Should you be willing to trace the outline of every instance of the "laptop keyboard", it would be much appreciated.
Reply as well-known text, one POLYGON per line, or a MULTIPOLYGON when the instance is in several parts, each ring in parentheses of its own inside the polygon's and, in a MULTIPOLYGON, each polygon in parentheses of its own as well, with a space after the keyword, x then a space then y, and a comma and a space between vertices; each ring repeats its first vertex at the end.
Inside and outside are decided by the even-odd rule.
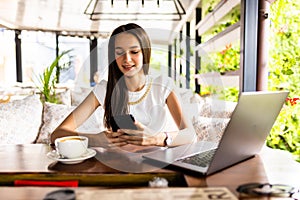
POLYGON ((202 167, 207 167, 209 164, 216 150, 217 149, 213 149, 208 151, 199 153, 186 158, 180 160, 181 162, 190 164, 202 167))

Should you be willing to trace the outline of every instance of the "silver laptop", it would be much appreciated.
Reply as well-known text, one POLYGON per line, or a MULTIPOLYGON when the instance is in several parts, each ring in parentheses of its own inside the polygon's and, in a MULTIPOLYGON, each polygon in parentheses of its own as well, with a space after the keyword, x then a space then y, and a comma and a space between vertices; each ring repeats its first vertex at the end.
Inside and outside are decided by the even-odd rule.
POLYGON ((192 144, 184 145, 177 147, 169 148, 148 153, 143 155, 146 161, 155 164, 160 163, 162 167, 170 164, 174 166, 200 173, 204 175, 209 175, 216 172, 250 158, 259 152, 265 143, 265 141, 283 105, 288 94, 288 91, 280 91, 276 92, 244 92, 240 93, 239 100, 237 105, 218 145, 214 142, 202 141, 192 144))

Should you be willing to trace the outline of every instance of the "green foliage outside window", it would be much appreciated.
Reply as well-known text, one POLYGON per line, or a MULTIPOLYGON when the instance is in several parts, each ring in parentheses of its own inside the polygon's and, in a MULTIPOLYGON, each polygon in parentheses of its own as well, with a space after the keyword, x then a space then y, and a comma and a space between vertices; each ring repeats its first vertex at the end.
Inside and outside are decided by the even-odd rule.
MULTIPOLYGON (((223 31, 230 26, 234 24, 240 20, 240 5, 239 5, 235 7, 219 21, 211 28, 205 33, 202 35, 201 36, 202 43, 207 41, 214 36, 223 31)), ((203 18, 208 14, 211 12, 213 12, 213 8, 219 4, 220 2, 220 0, 205 0, 203 1, 202 2, 202 11, 203 9, 202 18, 203 18)))
MULTIPOLYGON (((238 70, 240 67, 240 47, 238 43, 233 45, 231 44, 226 45, 226 46, 222 51, 211 53, 207 56, 209 56, 209 61, 207 62, 202 62, 200 73, 217 72, 219 72, 221 76, 227 72, 238 70)), ((202 87, 200 95, 204 96, 213 94, 217 94, 221 97, 219 98, 229 101, 234 101, 236 102, 238 97, 239 91, 239 89, 235 87, 228 87, 212 86, 208 86, 206 87, 202 87)))
MULTIPOLYGON (((201 59, 201 70, 197 73, 201 74, 211 72, 219 72, 221 75, 229 71, 234 71, 239 69, 240 57, 239 53, 240 51, 240 46, 238 40, 235 44, 228 43, 221 51, 215 52, 211 52, 207 54, 207 58, 201 59)), ((214 26, 201 36, 202 43, 206 42, 210 39, 230 26, 236 23, 240 20, 240 6, 236 6, 226 15, 214 26)), ((229 87, 225 88, 216 86, 202 86, 200 95, 203 96, 214 94, 218 94, 222 99, 233 101, 237 101, 238 93, 238 88, 229 87)), ((213 11, 213 8, 216 7, 220 0, 214 0, 212 1, 208 0, 204 0, 202 3, 203 14, 202 15, 203 18, 208 14, 213 11)))
POLYGON ((201 70, 200 73, 215 72, 220 72, 220 74, 223 74, 229 71, 234 71, 240 68, 240 58, 239 51, 240 53, 240 48, 239 44, 229 44, 221 51, 208 54, 209 60, 208 62, 203 62, 201 66, 201 70))
MULTIPOLYGON (((268 69, 269 69, 268 88, 271 91, 286 90, 290 91, 289 96, 278 117, 267 139, 267 145, 273 148, 285 150, 290 152, 294 155, 296 160, 300 162, 300 89, 299 85, 300 75, 300 53, 299 49, 300 43, 300 17, 299 12, 300 8, 300 4, 295 1, 277 0, 271 6, 271 10, 270 14, 271 20, 269 39, 270 39, 268 69)), ((238 69, 239 63, 239 49, 235 45, 228 47, 222 52, 213 53, 209 55, 211 63, 201 63, 202 68, 200 73, 205 73, 213 71, 221 72, 221 74, 227 71, 238 69)), ((202 89, 201 94, 211 94, 216 93, 221 94, 222 99, 233 101, 237 101, 239 90, 236 88, 224 88, 220 92, 216 87, 210 86, 202 89)), ((211 36, 206 36, 203 38, 208 38, 211 36)), ((222 30, 223 26, 219 29, 222 30)))
POLYGON ((299 99, 300 95, 300 89, 299 85, 300 75, 300 53, 299 49, 300 37, 300 17, 299 12, 300 8, 300 4, 296 1, 276 0, 271 6, 271 23, 270 38, 269 63, 269 90, 290 90, 289 99, 284 106, 273 127, 270 135, 267 141, 267 145, 271 147, 286 150, 290 152, 294 155, 296 160, 300 162, 300 103, 299 99))

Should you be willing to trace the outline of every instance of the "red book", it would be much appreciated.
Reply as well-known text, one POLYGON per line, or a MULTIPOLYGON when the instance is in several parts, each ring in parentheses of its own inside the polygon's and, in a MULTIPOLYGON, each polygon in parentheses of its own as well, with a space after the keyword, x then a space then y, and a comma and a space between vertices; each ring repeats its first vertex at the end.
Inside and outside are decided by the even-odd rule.
POLYGON ((46 181, 28 180, 15 180, 14 182, 14 186, 41 186, 64 187, 78 187, 78 182, 77 180, 63 181, 46 181))

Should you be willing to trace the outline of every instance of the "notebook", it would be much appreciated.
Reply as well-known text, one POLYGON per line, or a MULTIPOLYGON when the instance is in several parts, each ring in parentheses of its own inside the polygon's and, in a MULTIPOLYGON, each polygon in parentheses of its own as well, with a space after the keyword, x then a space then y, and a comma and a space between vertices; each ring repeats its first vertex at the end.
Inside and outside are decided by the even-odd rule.
POLYGON ((194 172, 198 172, 204 175, 209 175, 250 158, 259 153, 264 144, 267 137, 282 107, 289 92, 285 91, 268 92, 262 91, 258 91, 256 92, 241 92, 235 109, 219 143, 205 141, 201 141, 194 143, 152 152, 143 155, 144 159, 148 162, 155 164, 159 163, 167 165, 171 164, 172 165, 184 169, 190 170, 194 172), (199 164, 198 161, 203 161, 207 159, 209 160, 205 163, 199 164))

